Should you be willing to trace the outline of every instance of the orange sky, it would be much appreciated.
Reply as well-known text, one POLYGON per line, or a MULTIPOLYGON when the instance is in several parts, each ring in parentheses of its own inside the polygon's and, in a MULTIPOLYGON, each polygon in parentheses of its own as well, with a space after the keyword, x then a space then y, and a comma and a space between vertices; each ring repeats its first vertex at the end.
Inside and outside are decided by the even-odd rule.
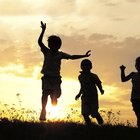
MULTIPOLYGON (((92 54, 89 59, 93 62, 93 72, 97 73, 102 81, 105 92, 103 96, 99 95, 100 105, 100 109, 107 109, 120 110, 122 113, 122 117, 127 119, 127 116, 132 116, 129 118, 135 120, 135 117, 131 107, 130 99, 131 87, 131 82, 125 83, 126 84, 120 82, 120 76, 119 65, 124 64, 127 68, 126 72, 128 73, 135 70, 134 65, 135 58, 139 56, 140 48, 140 29, 139 31, 140 17, 139 13, 140 1, 138 0, 114 0, 46 0, 13 0, 15 1, 7 0, 0 0, 0 46, 0 86, 1 84, 0 93, 0 101, 3 103, 10 103, 8 104, 17 103, 16 93, 20 93, 23 106, 40 109, 41 88, 40 71, 43 60, 43 56, 37 43, 37 40, 41 30, 40 25, 41 20, 47 23, 47 29, 45 33, 44 41, 45 45, 47 36, 54 34, 58 35, 62 38, 63 44, 61 50, 71 54, 83 54, 88 50, 92 50, 92 54)), ((63 107, 80 107, 80 101, 77 102, 73 99, 79 90, 79 84, 77 78, 81 67, 79 67, 81 60, 71 61, 73 60, 63 60, 61 74, 63 78, 62 89, 63 92, 59 102, 63 107)))

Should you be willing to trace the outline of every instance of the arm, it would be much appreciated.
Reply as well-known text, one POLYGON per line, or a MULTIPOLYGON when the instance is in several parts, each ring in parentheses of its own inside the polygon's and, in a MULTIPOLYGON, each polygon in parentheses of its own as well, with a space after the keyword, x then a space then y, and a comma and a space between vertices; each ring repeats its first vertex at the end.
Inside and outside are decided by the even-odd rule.
POLYGON ((80 76, 79 75, 78 79, 80 83, 81 88, 80 89, 79 93, 75 96, 75 100, 78 100, 82 94, 82 84, 80 80, 80 76))
POLYGON ((104 90, 103 90, 101 82, 96 84, 98 85, 97 86, 103 96, 104 93, 104 90))
POLYGON ((46 29, 46 23, 43 23, 41 20, 41 24, 42 32, 41 31, 40 35, 38 39, 38 43, 41 48, 42 49, 46 48, 46 47, 42 41, 43 39, 44 33, 46 29))
POLYGON ((79 95, 78 93, 75 97, 75 100, 78 100, 80 97, 82 93, 82 90, 80 88, 79 95))
POLYGON ((78 59, 86 57, 88 57, 92 54, 90 54, 91 50, 90 50, 85 53, 87 54, 81 55, 73 55, 69 56, 69 59, 75 60, 73 59, 78 59))
POLYGON ((96 85, 100 91, 103 96, 104 92, 104 91, 102 87, 102 83, 98 76, 95 74, 94 75, 94 80, 96 84, 96 85))
POLYGON ((121 75, 121 81, 124 82, 125 82, 131 79, 131 75, 130 73, 127 77, 125 74, 125 70, 126 68, 123 64, 121 67, 120 65, 121 75))

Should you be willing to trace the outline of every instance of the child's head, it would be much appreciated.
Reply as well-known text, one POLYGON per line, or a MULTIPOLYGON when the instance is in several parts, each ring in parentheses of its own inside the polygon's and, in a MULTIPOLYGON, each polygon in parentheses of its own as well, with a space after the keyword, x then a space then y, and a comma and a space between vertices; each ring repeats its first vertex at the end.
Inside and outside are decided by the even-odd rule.
POLYGON ((135 66, 138 72, 140 72, 140 57, 137 57, 136 60, 135 66))
POLYGON ((48 37, 48 46, 50 49, 50 50, 54 51, 54 52, 59 50, 62 44, 62 42, 60 38, 60 37, 53 35, 52 35, 48 37))
POLYGON ((81 69, 85 72, 89 72, 92 68, 92 62, 88 59, 84 59, 83 61, 82 59, 81 65, 81 69))

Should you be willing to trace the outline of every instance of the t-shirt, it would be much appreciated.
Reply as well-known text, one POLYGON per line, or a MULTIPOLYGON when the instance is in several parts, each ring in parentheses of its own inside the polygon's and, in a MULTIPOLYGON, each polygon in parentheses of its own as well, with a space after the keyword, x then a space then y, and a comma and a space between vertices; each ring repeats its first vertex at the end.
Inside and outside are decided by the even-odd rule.
POLYGON ((134 99, 140 99, 140 73, 136 72, 132 72, 130 75, 132 79, 131 81, 132 83, 132 89, 131 100, 134 99))
POLYGON ((88 100, 93 99, 97 100, 98 99, 97 90, 97 84, 101 84, 101 82, 99 78, 96 74, 92 73, 81 73, 78 78, 79 78, 80 83, 81 85, 82 99, 84 98, 88 100))
POLYGON ((43 74, 49 76, 60 76, 61 63, 61 59, 69 59, 70 57, 70 55, 63 52, 59 52, 59 51, 56 53, 54 54, 53 55, 47 47, 40 50, 43 52, 44 56, 44 61, 43 66, 41 72, 43 74))

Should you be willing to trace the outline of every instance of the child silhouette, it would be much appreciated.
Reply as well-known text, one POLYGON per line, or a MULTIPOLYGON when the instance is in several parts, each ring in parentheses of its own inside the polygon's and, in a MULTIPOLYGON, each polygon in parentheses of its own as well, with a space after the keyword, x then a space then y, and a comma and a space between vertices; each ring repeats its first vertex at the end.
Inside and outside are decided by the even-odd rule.
POLYGON ((53 106, 57 105, 57 99, 60 97, 61 93, 61 74, 60 76, 61 60, 64 59, 78 59, 91 56, 90 55, 90 50, 88 51, 83 55, 71 55, 58 50, 61 48, 62 42, 60 38, 60 37, 53 35, 48 37, 48 47, 46 47, 42 41, 43 39, 44 33, 46 29, 46 23, 43 23, 41 20, 41 25, 42 31, 38 39, 38 43, 41 49, 41 51, 44 55, 44 61, 41 73, 43 74, 42 78, 42 99, 41 97, 42 108, 40 116, 40 120, 43 121, 47 120, 46 119, 46 108, 48 96, 50 95, 51 101, 53 106))
POLYGON ((124 82, 125 82, 131 79, 132 83, 131 99, 133 110, 134 111, 137 118, 137 125, 139 129, 140 127, 140 57, 136 58, 136 60, 135 65, 137 72, 132 72, 128 75, 126 77, 125 72, 126 67, 124 65, 120 66, 121 74, 121 81, 124 82))
POLYGON ((87 125, 91 125, 91 121, 89 116, 91 115, 92 117, 97 119, 99 125, 103 124, 103 120, 101 116, 98 111, 99 106, 98 101, 98 95, 96 86, 98 87, 102 95, 103 93, 104 95, 104 90, 102 89, 102 85, 100 80, 96 74, 92 73, 91 74, 92 65, 91 61, 87 59, 84 59, 81 63, 81 67, 82 71, 79 73, 81 73, 78 78, 81 86, 79 93, 79 94, 76 95, 75 100, 78 100, 81 95, 81 111, 84 118, 85 122, 87 125))

